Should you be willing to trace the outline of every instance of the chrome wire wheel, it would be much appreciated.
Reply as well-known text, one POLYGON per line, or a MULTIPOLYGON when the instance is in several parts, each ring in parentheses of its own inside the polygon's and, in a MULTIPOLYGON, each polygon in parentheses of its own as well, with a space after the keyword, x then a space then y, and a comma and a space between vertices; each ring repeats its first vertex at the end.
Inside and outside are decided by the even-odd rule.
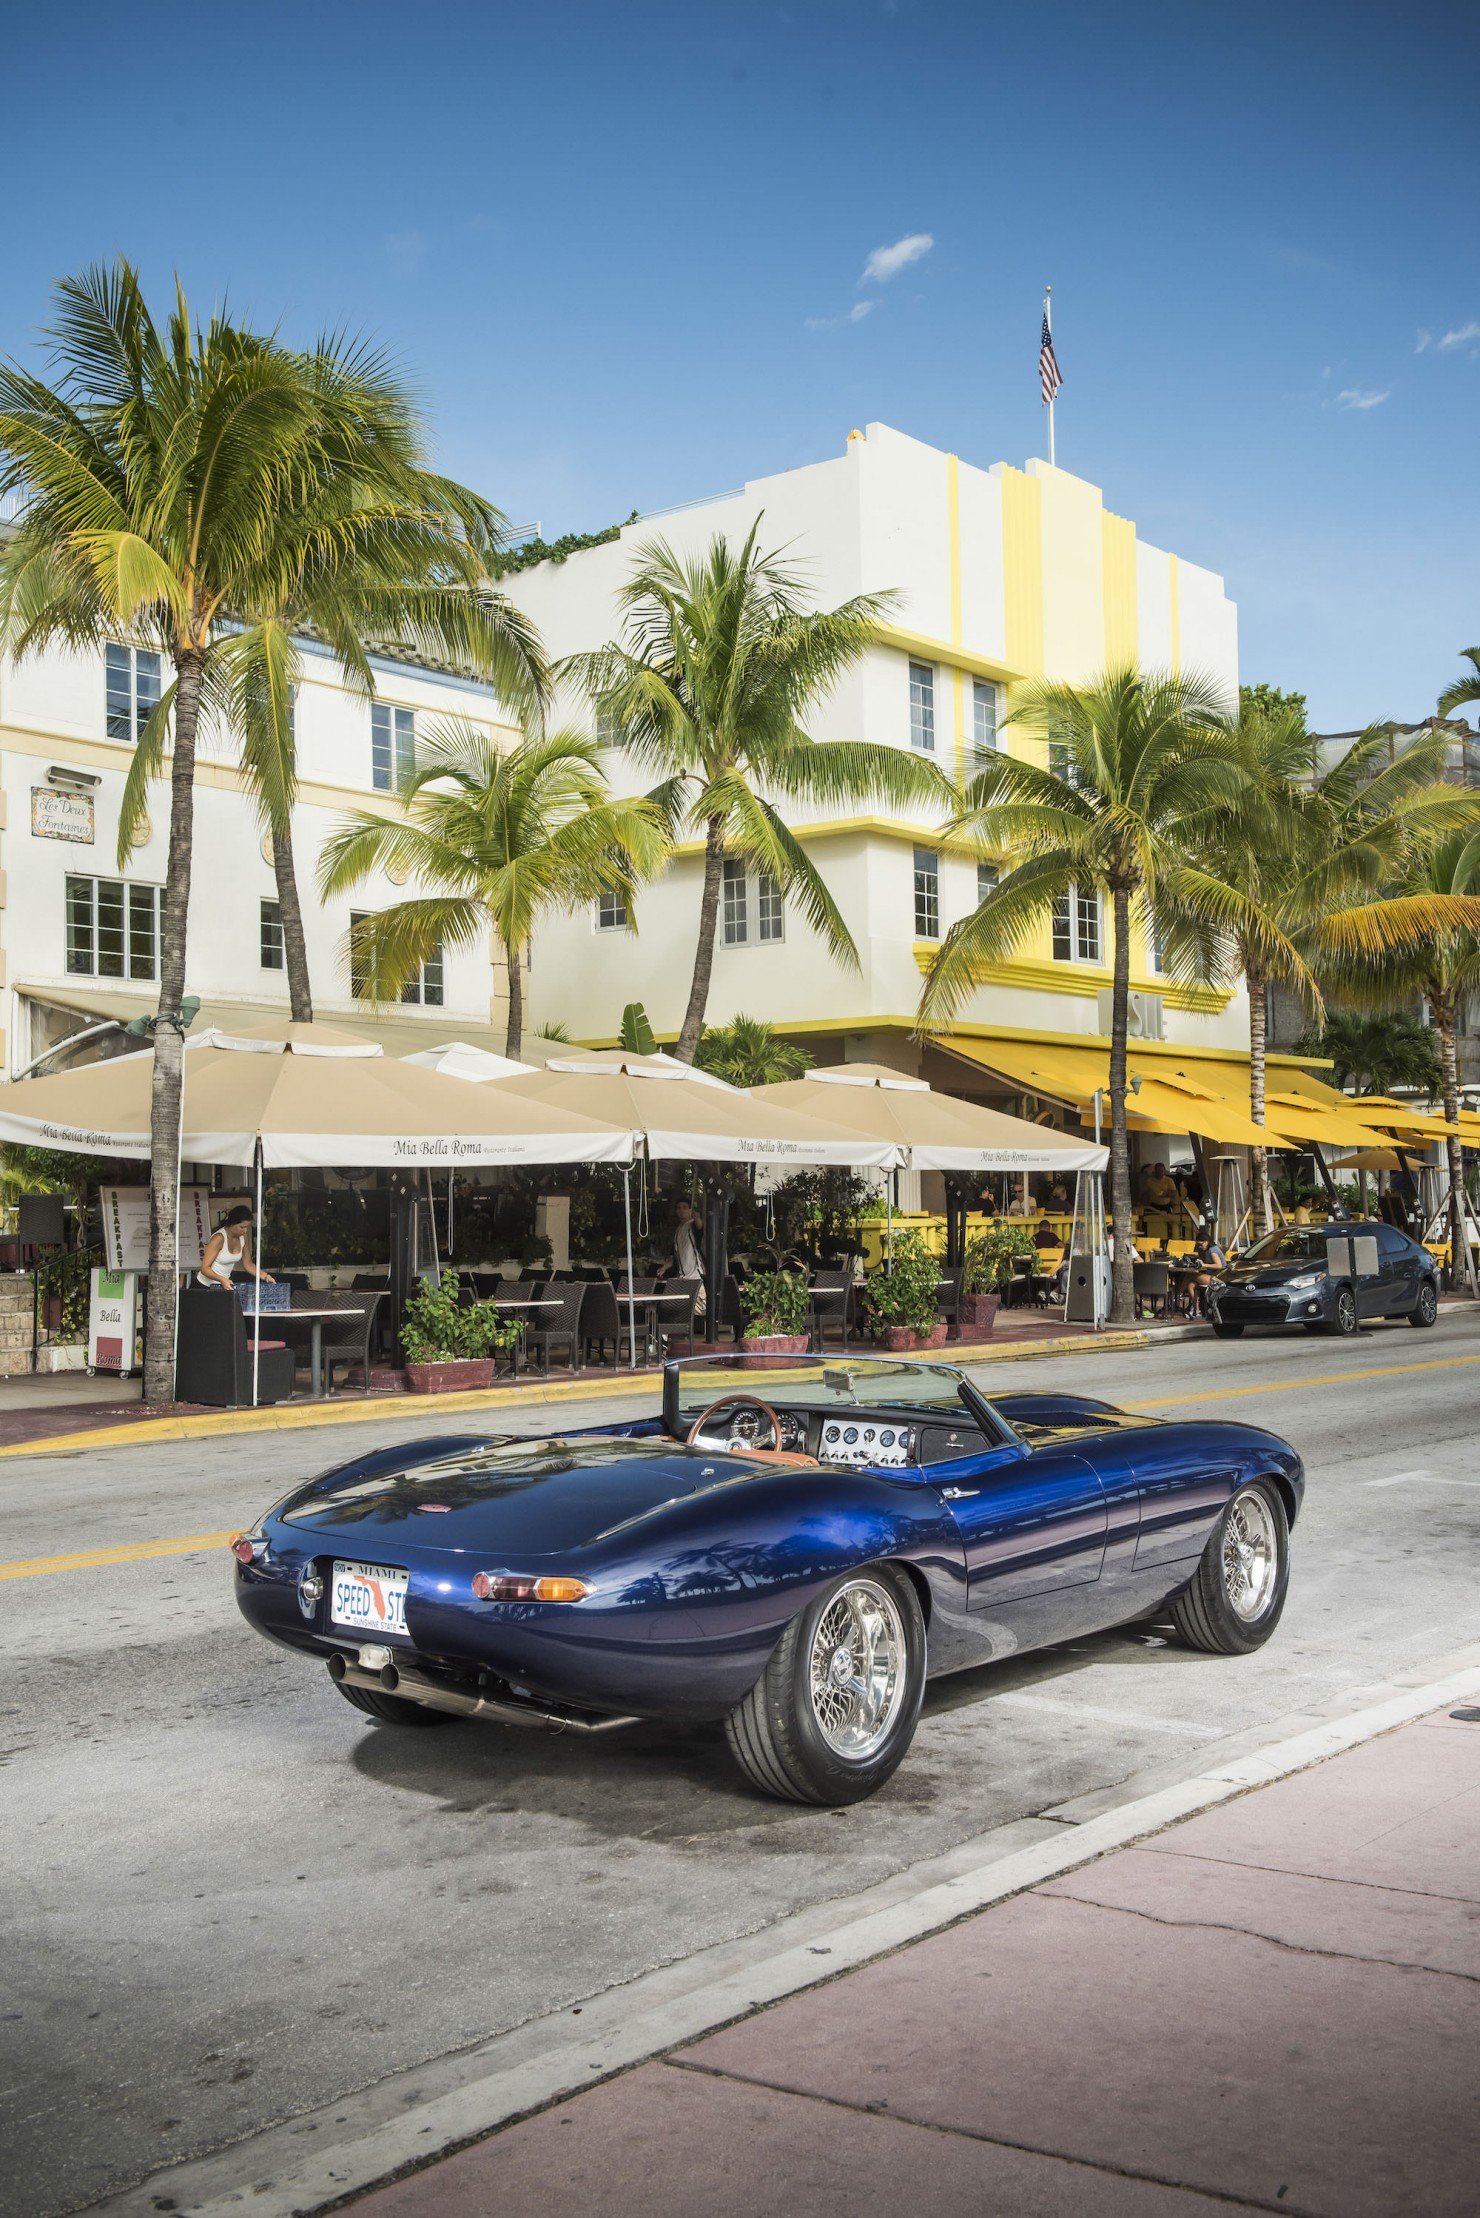
POLYGON ((1269 1505, 1259 1488, 1251 1488, 1235 1497, 1227 1512, 1222 1544, 1222 1561, 1225 1592, 1234 1615, 1245 1625, 1257 1621, 1268 1607, 1279 1575, 1279 1534, 1269 1505))
POLYGON ((833 1595, 816 1628, 810 1652, 808 1679, 814 1719, 830 1750, 847 1761, 862 1762, 873 1756, 888 1736, 903 1701, 907 1684, 905 1632, 896 1600, 883 1586, 871 1580, 856 1580, 833 1595))

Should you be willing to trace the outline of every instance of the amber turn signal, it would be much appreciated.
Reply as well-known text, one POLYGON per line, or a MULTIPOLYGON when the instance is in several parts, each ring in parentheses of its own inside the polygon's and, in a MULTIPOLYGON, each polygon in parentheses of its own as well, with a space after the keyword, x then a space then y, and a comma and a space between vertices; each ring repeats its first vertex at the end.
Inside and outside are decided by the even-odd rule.
POLYGON ((499 1602, 518 1602, 575 1603, 583 1600, 589 1591, 584 1581, 571 1577, 533 1577, 526 1575, 499 1574, 480 1571, 474 1575, 471 1584, 473 1595, 479 1600, 499 1602))

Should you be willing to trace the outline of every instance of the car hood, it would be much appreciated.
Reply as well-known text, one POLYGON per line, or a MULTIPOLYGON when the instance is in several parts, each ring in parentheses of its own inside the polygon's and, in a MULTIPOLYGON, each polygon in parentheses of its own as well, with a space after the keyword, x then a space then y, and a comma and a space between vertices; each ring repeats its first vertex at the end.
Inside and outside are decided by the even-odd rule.
POLYGON ((1326 1263, 1312 1260, 1294 1260, 1286 1262, 1229 1265, 1219 1275, 1224 1284, 1274 1288, 1287 1285, 1292 1279, 1313 1274, 1327 1276, 1326 1263))
POLYGON ((331 1537, 338 1548, 372 1555, 385 1548, 517 1556, 567 1553, 667 1504, 755 1476, 756 1467, 742 1457, 702 1452, 651 1439, 557 1439, 466 1442, 451 1453, 416 1456, 334 1472, 287 1498, 273 1514, 297 1534, 331 1537))

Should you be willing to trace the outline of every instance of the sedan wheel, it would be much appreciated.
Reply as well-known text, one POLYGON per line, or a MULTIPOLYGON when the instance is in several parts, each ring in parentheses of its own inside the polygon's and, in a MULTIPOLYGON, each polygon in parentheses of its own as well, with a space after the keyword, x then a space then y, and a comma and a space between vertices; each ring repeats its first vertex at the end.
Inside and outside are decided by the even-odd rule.
POLYGON ((1337 1336, 1348 1337, 1355 1335, 1358 1331, 1359 1319, 1355 1294, 1350 1287, 1341 1287, 1336 1296, 1332 1320, 1328 1329, 1337 1336))
POLYGON ((1260 1480, 1240 1488, 1228 1504, 1200 1560, 1196 1576, 1173 1605, 1172 1617, 1188 1645, 1211 1653, 1246 1654, 1264 1644, 1278 1623, 1286 1598, 1289 1564, 1289 1529, 1283 1499, 1272 1481, 1260 1480))
POLYGON ((836 1805, 859 1801, 876 1790, 897 1769, 913 1737, 926 1674, 923 1614, 912 1581, 894 1567, 877 1564, 839 1578, 788 1626, 762 1678, 726 1720, 727 1739, 738 1762, 755 1786, 782 1799, 836 1805))
POLYGON ((1420 1285, 1413 1309, 1408 1314, 1408 1320, 1411 1326, 1423 1328, 1430 1327, 1436 1322, 1438 1310, 1438 1299, 1435 1287, 1431 1280, 1425 1279, 1420 1285))
POLYGON ((1234 1339, 1242 1336, 1245 1328, 1243 1322, 1214 1319, 1213 1324, 1214 1335, 1222 1339, 1234 1339))

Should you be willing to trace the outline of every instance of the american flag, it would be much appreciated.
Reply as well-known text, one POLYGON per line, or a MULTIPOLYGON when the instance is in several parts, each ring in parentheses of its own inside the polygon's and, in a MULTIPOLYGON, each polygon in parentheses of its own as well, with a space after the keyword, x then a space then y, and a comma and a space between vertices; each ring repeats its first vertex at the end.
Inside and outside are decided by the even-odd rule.
POLYGON ((1045 405, 1051 405, 1063 382, 1054 349, 1048 314, 1045 308, 1042 326, 1039 361, 1042 396, 1045 405))

